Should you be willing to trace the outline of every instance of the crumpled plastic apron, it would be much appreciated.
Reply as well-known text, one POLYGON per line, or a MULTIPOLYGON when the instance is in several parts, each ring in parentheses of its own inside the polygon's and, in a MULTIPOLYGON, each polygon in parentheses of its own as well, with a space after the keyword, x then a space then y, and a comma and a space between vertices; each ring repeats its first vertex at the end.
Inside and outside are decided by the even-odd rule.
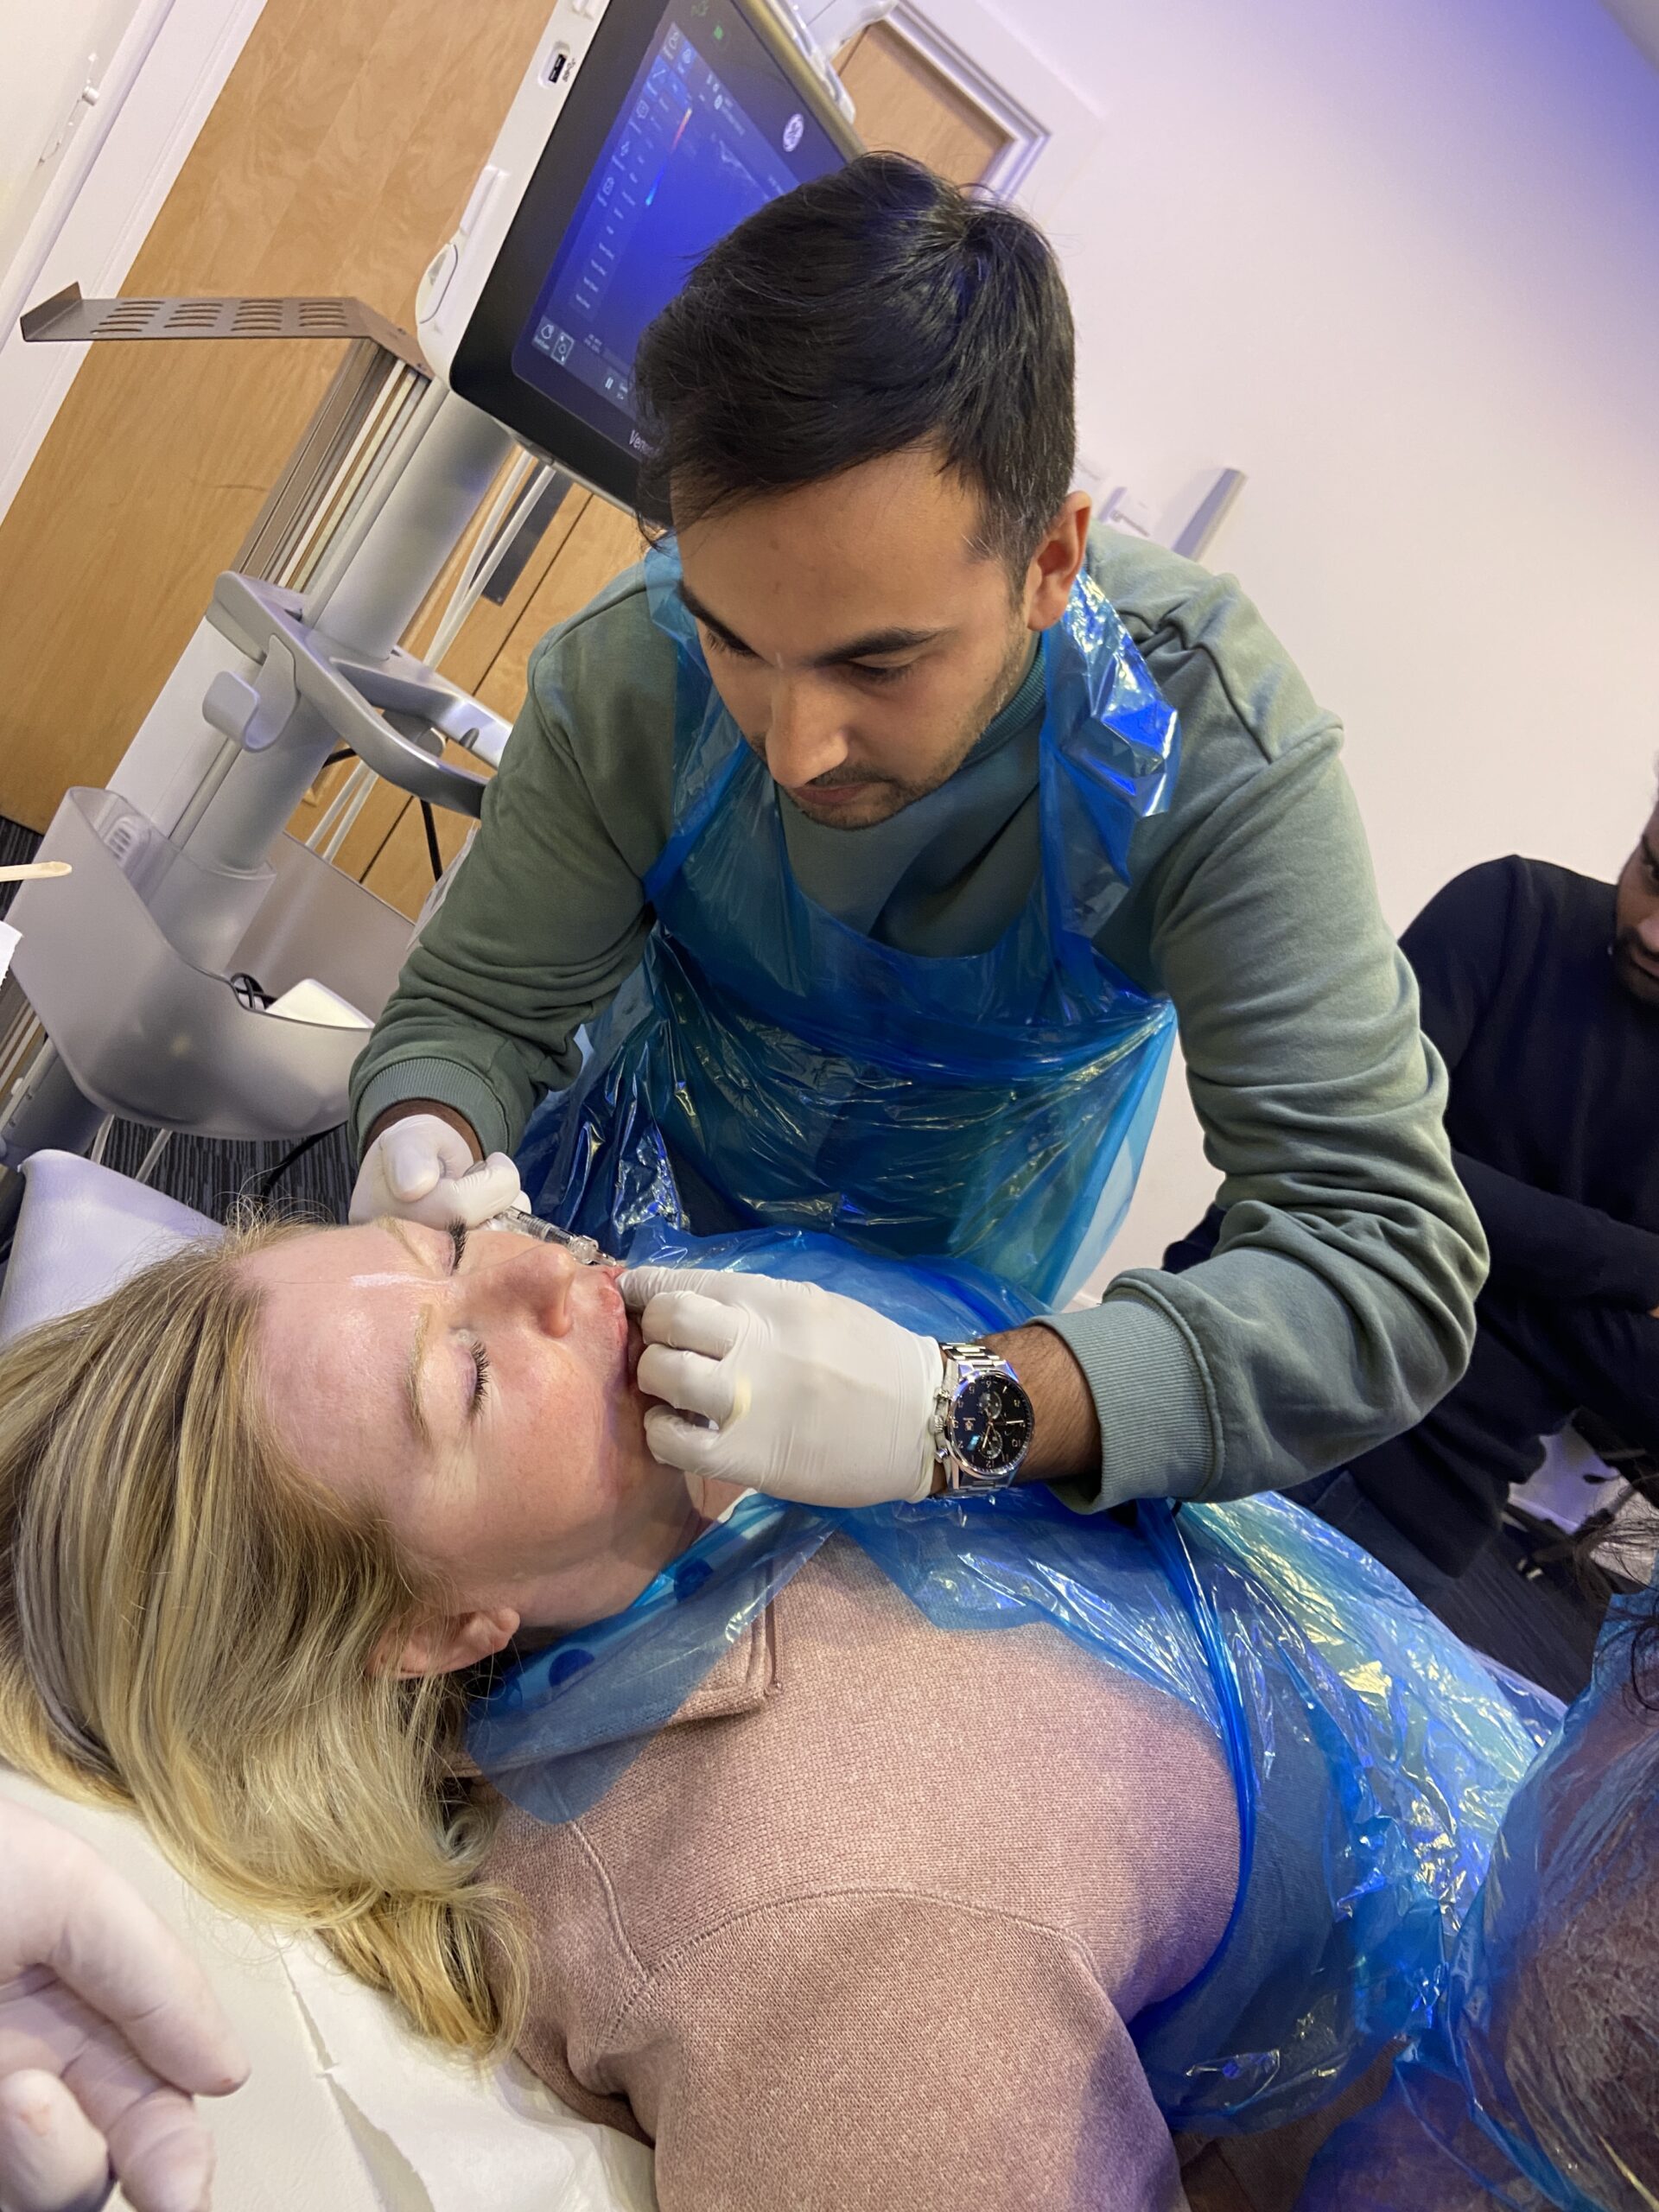
POLYGON ((1615 1599, 1599 1638, 1593 1680, 1568 1713, 1560 1735, 1510 1805, 1483 1888, 1464 1922, 1445 1999, 1427 2033, 1398 2062, 1388 2094, 1332 2139, 1309 2177, 1305 2212, 1392 2212, 1400 2206, 1461 2212, 1659 2212, 1659 1713, 1634 1694, 1631 1644, 1659 1603, 1659 1583, 1637 1596, 1615 1599))
POLYGON ((754 1227, 828 1233, 877 1253, 956 1260, 1017 1284, 1043 1306, 1063 1305, 1096 1265, 1128 1206, 1158 1102, 1174 1028, 1168 1001, 1135 988, 1096 950, 1094 939, 1127 887, 1129 839, 1138 822, 1166 804, 1179 760, 1178 721, 1098 585, 1081 575, 1062 620, 1043 637, 1046 707, 1039 747, 1040 872, 1020 915, 988 952, 940 959, 907 954, 850 928, 804 894, 790 869, 777 788, 720 702, 679 591, 677 556, 661 546, 645 562, 652 615, 678 648, 673 834, 644 885, 657 920, 642 963, 599 1026, 578 1084, 542 1103, 519 1148, 520 1175, 538 1213, 637 1262, 652 1255, 655 1229, 754 1227))
MULTIPOLYGON (((1044 1485, 976 1498, 846 1511, 804 1508, 753 1494, 669 1566, 628 1609, 516 1661, 471 1707, 467 1747, 480 1768, 514 1804, 550 1824, 578 1818, 601 1799, 791 1577, 831 1539, 853 1541, 938 1629, 957 1633, 1045 1624, 1092 1656, 1183 1701, 1213 1727, 1229 1760, 1240 1817, 1238 1899, 1217 1953, 1192 1983, 1131 2024, 1147 2078, 1171 2126, 1243 2133, 1289 2121, 1334 2096, 1396 2037, 1423 2028, 1444 1996, 1451 1943, 1475 1896, 1509 1798, 1560 1711, 1504 1686, 1369 1555, 1290 1501, 1269 1495, 1213 1507, 1141 1500, 1135 1523, 1071 1512, 1044 1485)), ((986 1276, 861 1255, 842 1242, 797 1232, 755 1231, 670 1244, 668 1260, 812 1279, 930 1335, 976 1336, 1029 1319, 1030 1302, 986 1276)))

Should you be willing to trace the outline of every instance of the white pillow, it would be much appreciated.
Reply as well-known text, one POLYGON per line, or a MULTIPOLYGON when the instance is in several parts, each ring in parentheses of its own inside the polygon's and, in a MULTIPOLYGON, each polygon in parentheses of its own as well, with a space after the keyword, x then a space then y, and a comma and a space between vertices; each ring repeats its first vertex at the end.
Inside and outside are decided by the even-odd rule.
POLYGON ((40 1323, 98 1301, 137 1270, 193 1239, 219 1237, 219 1226, 188 1206, 78 1155, 43 1149, 22 1164, 26 1185, 0 1300, 0 1344, 40 1323))
POLYGON ((60 1799, 0 1764, 0 1792, 83 1837, 125 1877, 195 1955, 246 2045, 254 2069, 249 2084, 231 2098, 201 2103, 217 2151, 214 2212, 656 2212, 652 2154, 639 2142, 575 2118, 516 2060, 485 2072, 440 2051, 404 2028, 389 2002, 352 1980, 310 1939, 280 1939, 225 1913, 185 1884, 133 1818, 60 1799))

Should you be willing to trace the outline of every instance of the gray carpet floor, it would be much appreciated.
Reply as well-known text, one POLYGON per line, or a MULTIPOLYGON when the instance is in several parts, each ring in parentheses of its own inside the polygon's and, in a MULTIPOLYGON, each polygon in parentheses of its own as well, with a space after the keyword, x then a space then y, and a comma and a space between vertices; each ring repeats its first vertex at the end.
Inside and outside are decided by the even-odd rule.
MULTIPOLYGON (((1521 1537, 1509 1531, 1438 1608, 1458 1635, 1565 1699, 1573 1697, 1589 1679, 1591 1656, 1605 1602, 1580 1586, 1571 1569, 1556 1564, 1534 1580, 1522 1573, 1527 1551, 1521 1537)), ((274 1206, 320 1221, 344 1221, 353 1178, 344 1129, 331 1132, 283 1170, 287 1147, 272 1144, 232 1143, 175 1135, 150 1179, 153 1185, 216 1219, 222 1219, 244 1195, 264 1196, 270 1178, 282 1171, 269 1195, 274 1206)), ((104 1154, 106 1164, 123 1173, 136 1173, 156 1133, 134 1123, 117 1122, 104 1154)), ((29 859, 40 842, 35 834, 0 817, 0 864, 29 859)), ((10 897, 10 887, 0 887, 0 914, 10 897)))

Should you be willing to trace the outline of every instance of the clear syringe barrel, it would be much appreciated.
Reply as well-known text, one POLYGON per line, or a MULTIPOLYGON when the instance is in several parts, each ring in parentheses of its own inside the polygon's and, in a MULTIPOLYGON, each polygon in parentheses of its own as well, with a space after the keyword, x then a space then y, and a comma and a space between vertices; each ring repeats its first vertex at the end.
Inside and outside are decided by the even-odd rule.
POLYGON ((509 1230, 564 1247, 581 1265, 617 1264, 591 1237, 573 1233, 524 1211, 511 1210, 499 1214, 485 1224, 486 1229, 509 1230))

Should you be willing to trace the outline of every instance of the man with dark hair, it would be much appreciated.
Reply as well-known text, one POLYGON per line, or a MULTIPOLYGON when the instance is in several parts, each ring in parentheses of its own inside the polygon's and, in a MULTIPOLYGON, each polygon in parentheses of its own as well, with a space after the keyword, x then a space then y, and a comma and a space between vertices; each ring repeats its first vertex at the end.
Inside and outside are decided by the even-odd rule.
MULTIPOLYGON (((1421 988, 1422 1026, 1451 1071, 1446 1122, 1458 1171, 1478 1210, 1491 1247, 1491 1274, 1478 1301, 1474 1355, 1463 1381, 1419 1424, 1297 1493, 1431 1601, 1472 1566, 1497 1534, 1510 1492, 1541 1464, 1543 1442, 1580 1410, 1594 1414, 1630 1446, 1659 1452, 1659 808, 1614 885, 1515 856, 1476 866, 1439 892, 1402 939, 1421 988)), ((1165 1260, 1176 1271, 1206 1262, 1227 1233, 1224 1212, 1217 1209, 1165 1260)))
POLYGON ((1175 1008, 1194 1097, 1235 1206, 1227 1250, 1182 1281, 1152 1269, 1122 1275, 1094 1308, 944 1351, 853 1305, 755 1277, 725 1276, 720 1302, 637 1270, 658 1454, 734 1483, 861 1503, 947 1484, 1071 1478, 1090 1508, 1154 1494, 1230 1496, 1303 1480, 1421 1416, 1465 1363, 1482 1250, 1442 1133, 1443 1072, 1420 1036, 1410 978, 1377 910, 1338 733, 1236 583, 1090 521, 1074 471, 1073 324, 1053 253, 1027 219, 895 156, 868 156, 761 209, 709 253, 639 348, 643 522, 675 536, 543 641, 474 846, 426 929, 355 1072, 353 1109, 364 1160, 353 1209, 480 1223, 516 1195, 519 1165, 547 1217, 596 1232, 664 1213, 695 1230, 827 1228, 868 1249, 968 1262, 1061 1307, 1101 1254, 1138 1165, 1175 1008))

